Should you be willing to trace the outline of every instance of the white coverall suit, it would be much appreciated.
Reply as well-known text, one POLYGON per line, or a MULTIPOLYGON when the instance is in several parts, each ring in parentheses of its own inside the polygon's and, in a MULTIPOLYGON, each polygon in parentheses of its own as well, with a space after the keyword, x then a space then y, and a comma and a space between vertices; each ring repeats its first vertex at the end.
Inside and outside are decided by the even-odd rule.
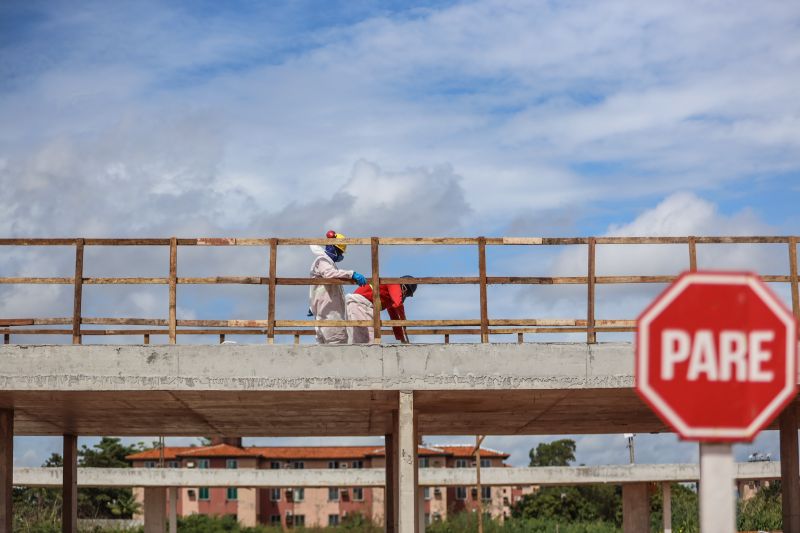
MULTIPOLYGON (((310 285, 309 290, 309 307, 316 320, 345 320, 346 315, 343 289, 341 285, 310 285)), ((310 249, 316 256, 311 266, 310 273, 311 278, 334 279, 352 279, 354 271, 338 269, 333 261, 325 252, 324 248, 313 244, 310 249)), ((344 326, 338 327, 318 327, 316 329, 316 339, 319 344, 346 344, 348 340, 346 328, 344 326)))

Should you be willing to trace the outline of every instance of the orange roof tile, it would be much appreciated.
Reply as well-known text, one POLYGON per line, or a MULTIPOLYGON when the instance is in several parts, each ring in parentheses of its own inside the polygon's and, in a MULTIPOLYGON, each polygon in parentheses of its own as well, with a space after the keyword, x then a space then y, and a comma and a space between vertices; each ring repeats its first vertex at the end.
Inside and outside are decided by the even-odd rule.
MULTIPOLYGON (((126 459, 131 461, 138 460, 160 460, 160 454, 159 449, 154 448, 152 449, 145 450, 126 456, 126 459)), ((173 460, 177 458, 177 455, 185 451, 193 449, 192 447, 164 447, 164 460, 173 460)))
POLYGON ((376 454, 370 453, 376 450, 376 446, 328 446, 324 447, 255 447, 249 448, 258 453, 267 459, 284 460, 315 459, 324 460, 329 459, 333 460, 340 459, 360 459, 376 454))
POLYGON ((219 444, 210 446, 192 448, 176 455, 183 457, 259 457, 261 454, 253 448, 245 448, 233 446, 226 444, 219 444))
MULTIPOLYGON (((436 445, 436 448, 440 449, 458 458, 467 458, 474 457, 474 445, 466 444, 461 445, 436 445)), ((487 448, 481 447, 481 456, 486 458, 491 457, 497 457, 507 459, 510 455, 510 454, 487 448)))

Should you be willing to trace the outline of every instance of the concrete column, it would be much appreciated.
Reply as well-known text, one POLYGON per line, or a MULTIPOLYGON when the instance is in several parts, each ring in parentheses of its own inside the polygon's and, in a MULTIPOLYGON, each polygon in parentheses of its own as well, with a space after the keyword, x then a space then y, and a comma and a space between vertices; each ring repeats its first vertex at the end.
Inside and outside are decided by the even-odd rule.
POLYGON ((169 525, 169 533, 177 533, 177 508, 179 488, 175 487, 169 487, 168 491, 169 499, 169 515, 168 519, 169 525))
MULTIPOLYGON (((384 531, 387 533, 396 533, 395 506, 395 502, 396 462, 394 459, 396 454, 395 437, 397 433, 393 428, 393 432, 384 436, 385 448, 385 474, 384 497, 384 531)), ((397 419, 395 411, 393 414, 393 422, 397 419)))
POLYGON ((649 531, 650 525, 650 511, 647 483, 625 483, 623 487, 623 533, 639 533, 645 531, 649 531))
POLYGON ((800 533, 800 456, 798 452, 798 410, 796 404, 792 403, 784 410, 779 419, 780 432, 781 478, 782 498, 783 532, 800 533))
POLYGON ((165 533, 165 527, 167 519, 166 514, 166 488, 162 487, 145 487, 144 508, 144 533, 165 533))
POLYGON ((259 506, 258 507, 257 489, 253 488, 240 488, 238 490, 237 513, 237 520, 242 526, 249 527, 256 527, 258 522, 259 506))
POLYGON ((63 435, 63 463, 62 496, 63 505, 62 510, 62 533, 77 533, 77 502, 78 498, 77 489, 77 435, 63 435))
POLYGON ((664 533, 671 533, 672 529, 671 525, 672 523, 671 500, 671 482, 662 482, 662 514, 663 516, 662 521, 664 533))
POLYGON ((13 410, 4 409, 0 411, 0 533, 11 533, 13 521, 12 497, 13 475, 13 429, 14 415, 13 410))
POLYGON ((417 492, 418 488, 417 477, 418 470, 417 455, 417 435, 414 412, 414 400, 412 391, 400 391, 399 396, 399 408, 398 415, 399 429, 398 433, 399 439, 399 475, 398 483, 399 487, 398 524, 398 533, 417 533, 418 528, 417 513, 417 492))

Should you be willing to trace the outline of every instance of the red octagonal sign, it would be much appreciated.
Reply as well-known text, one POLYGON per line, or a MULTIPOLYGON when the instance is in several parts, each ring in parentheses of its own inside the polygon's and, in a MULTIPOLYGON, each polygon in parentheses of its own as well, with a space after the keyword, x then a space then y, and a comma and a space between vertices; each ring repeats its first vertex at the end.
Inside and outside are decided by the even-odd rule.
POLYGON ((637 322, 636 359, 636 391, 683 439, 706 441, 749 441, 777 415, 794 397, 797 385, 796 320, 772 291, 755 274, 695 272, 683 274, 642 313, 637 322))

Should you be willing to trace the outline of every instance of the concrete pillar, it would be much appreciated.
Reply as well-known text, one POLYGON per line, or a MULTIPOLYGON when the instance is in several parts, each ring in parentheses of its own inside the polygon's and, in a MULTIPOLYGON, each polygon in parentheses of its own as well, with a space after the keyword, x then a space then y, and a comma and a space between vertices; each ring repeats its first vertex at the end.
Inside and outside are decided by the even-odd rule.
POLYGON ((647 483, 625 483, 623 487, 623 533, 638 533, 650 530, 650 509, 647 483))
POLYGON ((168 519, 169 525, 169 533, 177 533, 177 511, 178 495, 179 491, 177 487, 169 487, 168 491, 169 499, 169 515, 168 519))
POLYGON ((400 391, 399 396, 398 424, 399 448, 398 490, 399 496, 398 513, 398 533, 417 533, 418 528, 417 509, 418 473, 417 450, 417 435, 414 411, 414 399, 412 391, 400 391))
POLYGON ((664 533, 671 533, 672 529, 671 525, 672 523, 671 500, 671 482, 663 482, 662 485, 662 521, 664 533))
POLYGON ((166 488, 162 487, 145 487, 144 508, 144 533, 165 533, 165 527, 167 519, 166 514, 166 488))
POLYGON ((780 433, 781 477, 783 526, 783 532, 800 533, 800 456, 798 452, 798 410, 796 404, 792 402, 779 417, 780 433))
POLYGON ((385 533, 396 533, 395 506, 396 461, 395 460, 396 453, 395 438, 397 434, 394 422, 397 418, 396 412, 393 412, 393 432, 389 433, 384 436, 385 448, 385 468, 384 503, 384 529, 385 533))
POLYGON ((12 497, 13 475, 13 429, 14 415, 13 410, 4 409, 0 411, 0 533, 11 533, 13 520, 12 497))
POLYGON ((62 490, 62 533, 77 533, 77 502, 78 498, 77 489, 77 435, 63 435, 63 467, 62 490))
POLYGON ((238 488, 237 515, 237 520, 242 526, 249 527, 256 527, 258 523, 259 508, 257 494, 257 489, 253 488, 238 488))

